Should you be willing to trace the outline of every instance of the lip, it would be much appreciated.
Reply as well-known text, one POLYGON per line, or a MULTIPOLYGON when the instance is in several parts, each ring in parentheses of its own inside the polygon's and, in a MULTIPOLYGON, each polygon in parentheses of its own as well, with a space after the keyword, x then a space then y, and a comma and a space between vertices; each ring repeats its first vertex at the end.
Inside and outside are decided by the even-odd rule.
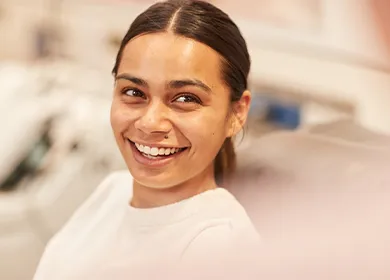
MULTIPOLYGON (((130 147, 132 151, 133 156, 136 162, 142 165, 157 168, 165 166, 169 164, 173 161, 180 157, 185 150, 172 154, 168 156, 164 156, 153 158, 153 159, 143 156, 140 151, 136 148, 135 143, 127 139, 126 138, 127 143, 130 147)), ((164 147, 162 146, 157 146, 160 147, 164 147)))

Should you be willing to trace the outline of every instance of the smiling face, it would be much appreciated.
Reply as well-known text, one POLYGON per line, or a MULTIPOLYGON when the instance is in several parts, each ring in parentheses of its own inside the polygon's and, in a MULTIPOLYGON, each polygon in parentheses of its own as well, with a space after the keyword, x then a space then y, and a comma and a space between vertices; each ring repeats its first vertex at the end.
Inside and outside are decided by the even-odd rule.
POLYGON ((124 49, 117 75, 111 111, 111 123, 118 146, 132 175, 137 183, 148 188, 164 189, 185 184, 200 185, 208 181, 214 182, 213 161, 226 138, 233 135, 230 105, 230 91, 221 78, 221 59, 217 52, 202 43, 169 33, 156 33, 139 36, 131 40, 124 49))

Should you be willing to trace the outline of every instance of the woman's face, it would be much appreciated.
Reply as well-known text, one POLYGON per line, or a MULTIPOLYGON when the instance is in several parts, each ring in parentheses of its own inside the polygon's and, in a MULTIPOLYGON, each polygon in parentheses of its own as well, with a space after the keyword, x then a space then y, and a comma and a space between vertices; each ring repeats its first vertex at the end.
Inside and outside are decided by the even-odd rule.
POLYGON ((221 78, 221 60, 217 52, 205 45, 196 41, 168 33, 157 33, 138 36, 129 42, 124 50, 116 78, 115 88, 111 111, 111 123, 118 146, 133 177, 139 184, 151 188, 168 188, 180 185, 189 180, 213 176, 213 161, 225 139, 233 134, 230 110, 230 91, 221 78))

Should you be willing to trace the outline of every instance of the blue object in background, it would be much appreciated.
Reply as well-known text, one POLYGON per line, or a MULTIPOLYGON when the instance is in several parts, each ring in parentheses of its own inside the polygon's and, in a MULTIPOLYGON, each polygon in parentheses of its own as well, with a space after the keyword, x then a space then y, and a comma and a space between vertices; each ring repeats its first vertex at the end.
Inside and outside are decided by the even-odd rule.
POLYGON ((299 126, 301 118, 299 105, 294 105, 288 104, 278 103, 274 101, 269 104, 266 119, 268 121, 275 124, 287 129, 295 129, 299 126))
POLYGON ((296 129, 300 125, 301 119, 301 107, 297 104, 293 104, 284 102, 269 96, 272 94, 254 94, 249 114, 251 118, 261 117, 265 114, 265 121, 285 129, 296 129))

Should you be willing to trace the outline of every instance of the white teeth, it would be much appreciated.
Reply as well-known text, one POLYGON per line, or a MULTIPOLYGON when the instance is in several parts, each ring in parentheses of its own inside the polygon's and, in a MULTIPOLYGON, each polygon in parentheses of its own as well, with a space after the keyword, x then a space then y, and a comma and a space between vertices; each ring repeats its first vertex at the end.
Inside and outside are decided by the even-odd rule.
POLYGON ((151 156, 165 155, 167 156, 175 153, 181 150, 178 148, 160 148, 154 147, 144 146, 140 144, 135 143, 136 148, 141 152, 146 155, 151 156))
POLYGON ((152 149, 148 146, 144 146, 143 151, 143 153, 148 154, 150 154, 151 150, 152 149))
POLYGON ((151 147, 150 154, 153 156, 157 156, 159 153, 159 149, 155 147, 153 147, 152 149, 151 147))
POLYGON ((144 148, 144 146, 139 144, 135 143, 136 146, 139 151, 143 152, 144 148))

